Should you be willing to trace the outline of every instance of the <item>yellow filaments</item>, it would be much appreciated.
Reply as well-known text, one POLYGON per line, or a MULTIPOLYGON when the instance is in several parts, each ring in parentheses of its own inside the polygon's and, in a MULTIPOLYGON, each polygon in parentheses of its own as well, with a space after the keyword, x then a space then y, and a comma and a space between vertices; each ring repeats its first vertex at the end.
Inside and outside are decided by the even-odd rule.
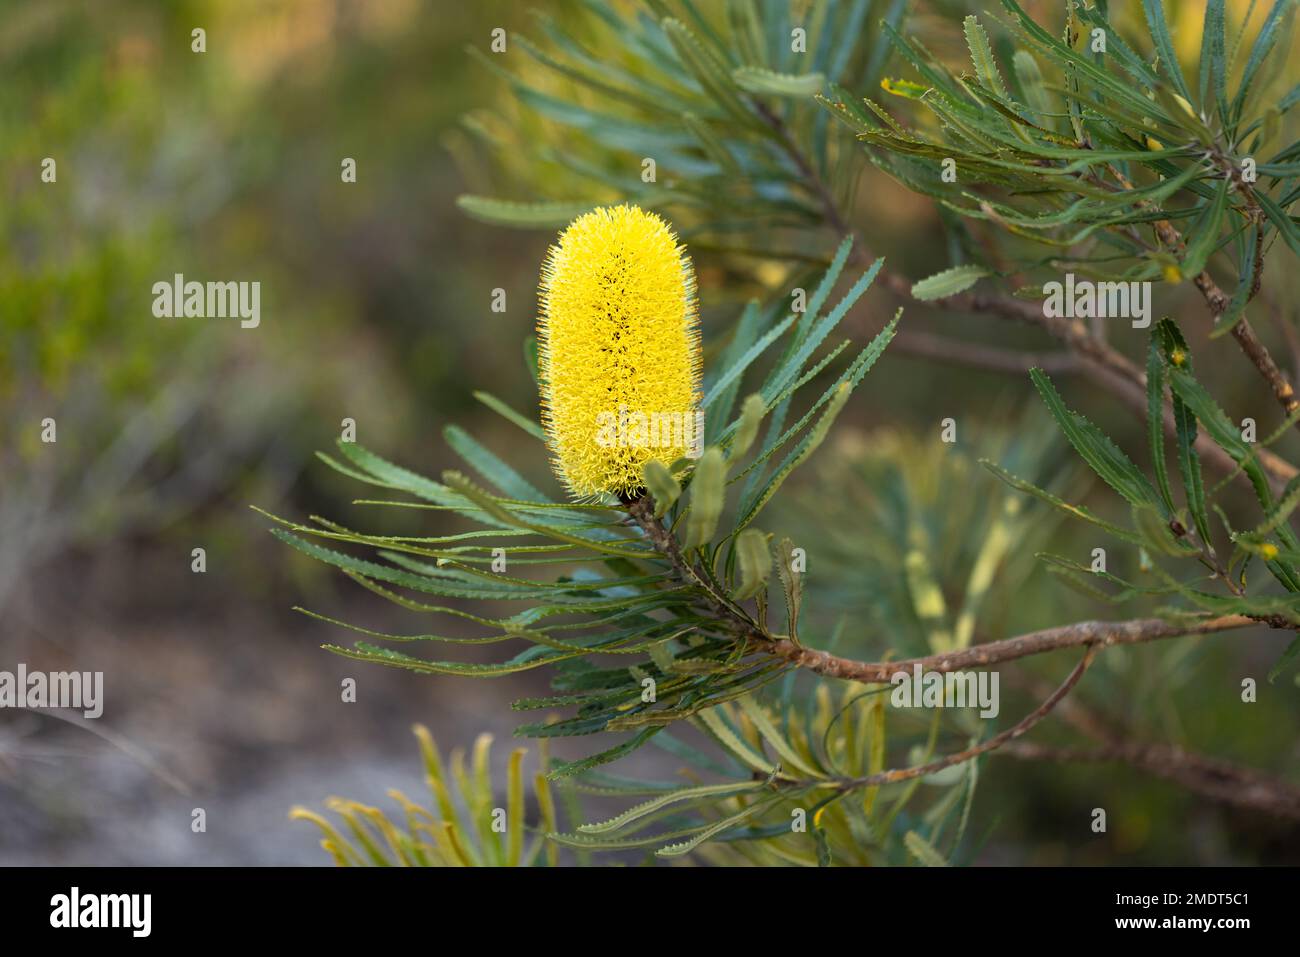
POLYGON ((631 205, 598 208, 574 220, 550 249, 542 270, 538 346, 542 418, 557 473, 574 496, 631 495, 642 487, 643 465, 652 458, 668 465, 685 456, 697 456, 703 440, 700 407, 701 358, 693 266, 666 221, 631 205))

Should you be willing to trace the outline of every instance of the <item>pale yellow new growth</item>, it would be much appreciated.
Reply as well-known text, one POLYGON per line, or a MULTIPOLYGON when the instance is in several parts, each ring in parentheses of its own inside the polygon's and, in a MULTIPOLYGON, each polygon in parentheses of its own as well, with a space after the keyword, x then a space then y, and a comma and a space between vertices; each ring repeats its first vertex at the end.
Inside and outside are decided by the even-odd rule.
POLYGON ((692 425, 700 403, 701 358, 693 267, 687 254, 666 221, 633 205, 597 208, 570 223, 550 250, 542 269, 538 342, 542 418, 557 473, 575 497, 592 497, 603 493, 630 494, 642 487, 642 467, 651 458, 670 465, 690 451, 684 442, 610 442, 602 427, 613 416, 689 416, 692 425))

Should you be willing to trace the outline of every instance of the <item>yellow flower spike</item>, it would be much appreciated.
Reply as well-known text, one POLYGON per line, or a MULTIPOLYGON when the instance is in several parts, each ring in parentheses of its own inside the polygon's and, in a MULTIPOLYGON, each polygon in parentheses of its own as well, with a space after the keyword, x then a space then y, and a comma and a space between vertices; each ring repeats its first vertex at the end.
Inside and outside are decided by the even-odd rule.
POLYGON ((1272 560, 1278 557, 1279 551, 1276 545, 1266 542, 1260 548, 1260 554, 1267 560, 1272 560))
POLYGON ((691 260, 664 219, 631 205, 597 208, 571 222, 549 251, 541 272, 538 356, 542 419, 556 472, 575 497, 595 497, 605 493, 629 496, 642 488, 642 468, 651 458, 668 465, 681 458, 698 456, 703 443, 700 403, 701 356, 694 274, 691 260))

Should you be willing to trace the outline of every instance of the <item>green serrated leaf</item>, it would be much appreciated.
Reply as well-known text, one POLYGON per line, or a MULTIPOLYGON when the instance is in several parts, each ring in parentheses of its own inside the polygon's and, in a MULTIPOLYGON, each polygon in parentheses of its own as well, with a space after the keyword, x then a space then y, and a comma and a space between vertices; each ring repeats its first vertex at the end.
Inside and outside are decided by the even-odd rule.
POLYGON ((739 824, 766 806, 762 803, 756 803, 711 825, 684 842, 668 845, 655 852, 657 857, 667 858, 683 856, 714 836, 739 824))
POLYGON ((983 86, 1004 99, 1008 98, 1008 94, 997 67, 986 33, 976 17, 971 15, 965 18, 963 26, 968 46, 976 72, 983 86))
POLYGON ((685 801, 726 796, 760 789, 766 786, 766 781, 745 781, 686 788, 659 796, 631 808, 603 822, 581 825, 576 829, 583 834, 602 834, 617 831, 636 821, 673 804, 685 801))
POLYGON ((1103 432, 1084 417, 1068 409, 1046 375, 1040 369, 1031 369, 1031 378, 1048 408, 1071 444, 1092 469, 1110 486, 1133 505, 1151 505, 1163 510, 1165 506, 1149 482, 1136 466, 1103 432))
POLYGON ((782 583, 787 612, 787 622, 788 636, 792 642, 799 643, 798 626, 802 596, 802 574, 794 570, 794 546, 789 538, 783 538, 779 546, 777 570, 782 583))

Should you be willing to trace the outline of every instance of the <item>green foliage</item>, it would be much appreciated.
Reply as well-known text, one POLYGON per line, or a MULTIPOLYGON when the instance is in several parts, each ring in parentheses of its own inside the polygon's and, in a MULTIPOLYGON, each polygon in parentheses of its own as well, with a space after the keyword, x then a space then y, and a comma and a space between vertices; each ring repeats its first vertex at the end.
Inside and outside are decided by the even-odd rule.
MULTIPOLYGON (((1247 443, 1192 369, 1190 347, 1170 320, 1153 329, 1146 355, 1146 467, 1036 369, 1030 377, 1048 411, 980 441, 987 472, 969 451, 880 432, 867 448, 833 424, 894 333, 897 317, 859 352, 831 336, 879 274, 878 260, 829 306, 853 248, 842 236, 862 156, 943 210, 953 265, 911 285, 914 299, 937 302, 1012 278, 1065 269, 1108 280, 1196 279, 1227 262, 1235 276, 1218 332, 1229 332, 1257 292, 1264 252, 1278 243, 1300 252, 1300 232, 1289 211, 1300 193, 1296 146, 1276 146, 1300 92, 1274 95, 1272 69, 1285 49, 1294 3, 1276 2, 1251 45, 1228 33, 1221 2, 1209 3, 1195 94, 1182 72, 1160 0, 1143 0, 1147 37, 1120 31, 1107 4, 1069 3, 1059 38, 1010 0, 954 29, 971 66, 957 73, 907 33, 904 2, 809 3, 807 57, 789 55, 790 12, 785 4, 735 0, 708 11, 689 1, 653 0, 641 11, 591 0, 571 23, 537 16, 538 39, 512 34, 506 57, 473 53, 512 93, 512 115, 472 114, 464 123, 476 183, 511 182, 511 197, 462 196, 462 211, 493 224, 551 229, 594 205, 622 199, 668 213, 693 251, 755 280, 745 260, 796 262, 813 291, 804 315, 756 297, 709 343, 704 399, 708 445, 701 458, 646 470, 647 500, 566 503, 457 429, 447 439, 472 472, 428 479, 348 443, 327 464, 394 497, 357 504, 450 513, 473 529, 441 536, 368 535, 316 517, 307 525, 276 518, 280 538, 403 608, 475 625, 474 634, 384 634, 335 621, 367 638, 336 653, 417 671, 489 677, 545 667, 554 694, 515 702, 518 710, 545 713, 516 731, 537 738, 601 734, 583 759, 549 766, 548 778, 632 802, 614 815, 553 833, 556 844, 671 860, 689 854, 713 863, 938 865, 969 860, 975 849, 967 830, 980 761, 888 785, 869 776, 977 744, 988 732, 969 712, 889 718, 881 691, 806 681, 781 660, 756 653, 755 641, 782 640, 834 651, 851 621, 887 638, 882 655, 957 652, 988 636, 1014 634, 1024 584, 1042 567, 1095 600, 1144 603, 1175 620, 1238 613, 1280 626, 1300 626, 1300 547, 1287 523, 1300 491, 1275 489, 1257 459, 1263 443, 1247 443), (1078 519, 1137 553, 1137 573, 1093 567, 1047 550, 1060 517, 1078 519), (1209 488, 1195 444, 1200 434, 1224 451, 1254 490, 1260 511, 1243 531, 1231 528, 1221 502, 1228 480, 1209 488), (687 763, 686 781, 630 781, 604 767, 647 745, 687 763), (426 641, 524 646, 489 664, 436 660, 405 653, 426 641), (1055 454, 1067 442, 1117 501, 1086 508, 1080 469, 1055 454), (807 582, 794 569, 799 540, 788 528, 817 535, 819 575, 807 582), (816 487, 782 492, 788 477, 826 443, 816 487), (475 615, 451 605, 467 599, 523 609, 475 615), (910 117, 856 94, 881 87, 910 117), (770 626, 769 595, 778 583, 784 610, 770 626), (1246 582, 1252 561, 1265 564, 1273 581, 1246 582), (1005 248, 984 245, 984 223, 1002 232, 1005 248), (1098 30, 1108 45, 1104 63, 1088 46, 1098 30), (884 77, 891 55, 912 79, 884 77), (1163 432, 1166 398, 1175 420, 1172 443, 1163 432), (656 160, 657 180, 641 179, 643 157, 656 160)), ((537 440, 536 422, 494 400, 487 404, 537 440)))
MULTIPOLYGON (((858 640, 852 650, 872 657, 926 655, 967 647, 979 635, 999 635, 1034 626, 1034 609, 1022 599, 1037 565, 1033 553, 1047 547, 1061 523, 1054 511, 1036 506, 982 467, 975 451, 890 429, 879 429, 865 435, 846 433, 817 465, 817 482, 792 492, 775 512, 783 526, 815 529, 815 570, 801 586, 808 594, 809 622, 825 632, 841 617, 870 638, 858 640)), ((1045 415, 1034 409, 1018 417, 1006 406, 993 410, 1003 426, 986 426, 978 451, 1006 465, 1001 476, 1031 488, 1046 487, 1051 498, 1080 496, 1088 489, 1077 468, 1060 456, 1062 443, 1045 415)))
MULTIPOLYGON (((825 683, 802 705, 791 681, 766 706, 750 695, 699 713, 687 722, 726 753, 722 766, 706 752, 666 732, 655 743, 722 780, 706 784, 635 783, 598 774, 576 785, 583 792, 643 799, 610 819, 554 836, 559 843, 581 849, 638 850, 669 860, 695 850, 708 863, 814 866, 853 866, 913 863, 909 850, 919 838, 933 849, 934 860, 968 857, 973 848, 966 832, 967 812, 978 772, 976 761, 942 779, 863 787, 858 781, 884 770, 887 740, 885 690, 866 691, 850 682, 837 699, 825 683)), ((933 753, 937 740, 932 722, 930 732, 908 757, 919 764, 933 753)))
MULTIPOLYGON (((967 221, 986 220, 1020 242, 1007 251, 1028 267, 1046 265, 1108 280, 1190 279, 1202 272, 1211 256, 1223 251, 1236 266, 1237 282, 1228 318, 1234 317, 1257 289, 1255 266, 1264 249, 1278 238, 1298 252, 1300 232, 1288 211, 1300 195, 1300 168, 1295 145, 1280 149, 1264 140, 1300 98, 1300 90, 1270 101, 1260 67, 1286 49, 1295 5, 1289 0, 1274 3, 1229 99, 1230 64, 1224 61, 1222 2, 1208 4, 1197 97, 1193 103, 1174 55, 1160 0, 1145 0, 1151 33, 1145 54, 1129 44, 1109 18, 1106 4, 1073 4, 1063 37, 1056 37, 1032 19, 1015 0, 1002 0, 1002 16, 989 15, 1017 48, 1007 83, 981 21, 972 16, 964 21, 973 72, 956 74, 895 27, 883 27, 900 60, 908 64, 921 81, 884 79, 883 90, 922 113, 914 127, 895 119, 884 105, 868 100, 863 112, 842 96, 821 97, 824 106, 858 133, 875 164, 911 189, 926 194, 967 221), (1183 248, 1149 240, 1143 230, 1154 224, 1174 224, 1191 238, 1183 248), (1095 30, 1107 42, 1105 64, 1090 53, 1095 30), (1247 159, 1256 166, 1258 182, 1247 175, 1247 159)), ((941 274, 917 286, 923 299, 931 282, 945 295, 941 274)), ((973 277, 984 262, 963 266, 973 277)), ((975 260, 985 255, 967 246, 975 260)), ((953 278, 951 292, 964 287, 953 278)))
POLYGON ((564 23, 545 13, 535 14, 537 36, 511 35, 505 56, 490 56, 471 46, 469 53, 490 73, 506 82, 520 110, 508 125, 497 115, 475 113, 464 118, 465 149, 457 151, 473 182, 482 182, 484 166, 517 194, 506 200, 469 194, 458 201, 464 213, 486 222, 523 228, 555 228, 595 205, 624 199, 668 214, 696 255, 706 251, 752 261, 756 258, 808 259, 805 247, 826 248, 824 199, 808 189, 805 173, 790 157, 789 144, 809 143, 833 196, 846 197, 853 187, 854 137, 814 107, 811 94, 875 85, 885 65, 886 45, 872 25, 880 20, 900 24, 907 5, 901 0, 855 0, 843 3, 815 2, 802 21, 783 4, 727 0, 725 24, 692 3, 651 3, 638 12, 603 0, 587 0, 584 13, 564 23), (791 29, 798 22, 806 29, 806 54, 792 52, 791 29), (658 178, 649 184, 640 178, 643 157, 655 158, 658 178), (764 235, 777 238, 769 247, 745 238, 764 235))
POLYGON ((992 470, 1017 487, 1099 527, 1139 551, 1142 579, 1126 580, 1107 570, 1086 566, 1057 555, 1043 554, 1052 571, 1093 595, 1121 603, 1137 596, 1159 596, 1184 602, 1164 609, 1167 614, 1240 614, 1267 622, 1300 627, 1300 550, 1286 519, 1300 502, 1300 480, 1294 481, 1277 497, 1258 461, 1258 449, 1279 439, 1291 422, 1258 443, 1248 443, 1194 375, 1191 352, 1175 322, 1165 318, 1152 330, 1148 382, 1150 392, 1148 430, 1154 482, 1094 424, 1068 409, 1048 378, 1037 369, 1031 373, 1049 411, 1085 463, 1131 506, 1132 526, 1127 528, 1104 522, 989 463, 992 470), (1226 481, 1207 494, 1192 444, 1198 422, 1249 479, 1263 517, 1249 532, 1225 526, 1225 541, 1210 535, 1207 508, 1218 508, 1214 499, 1228 486, 1226 481), (1181 488, 1174 487, 1165 460, 1161 391, 1167 382, 1175 403, 1181 488), (1260 558, 1274 580, 1273 590, 1248 583, 1246 572, 1252 558, 1260 558), (1092 585, 1090 578, 1115 587, 1110 591, 1092 585), (1177 570, 1166 569, 1165 562, 1177 563, 1177 570))
MULTIPOLYGON (((778 721, 757 708, 752 695, 790 668, 783 660, 757 653, 752 643, 788 637, 768 630, 765 601, 774 558, 768 535, 752 525, 781 485, 825 441, 835 417, 894 335, 897 318, 846 363, 839 360, 849 343, 825 345, 851 306, 867 289, 880 263, 862 275, 835 306, 822 313, 851 248, 846 240, 803 314, 785 320, 792 331, 778 354, 771 337, 737 356, 706 383, 705 408, 730 420, 698 461, 678 464, 685 493, 668 469, 646 483, 665 492, 663 536, 684 529, 679 553, 628 520, 626 502, 567 503, 530 482, 458 427, 445 430, 449 445, 476 475, 449 471, 437 482, 392 463, 353 443, 339 442, 340 458, 322 454, 322 461, 353 479, 389 491, 393 499, 360 501, 359 505, 451 513, 471 523, 472 531, 433 536, 368 534, 316 516, 308 525, 274 517, 276 536, 309 557, 336 567, 361 586, 409 610, 474 623, 479 635, 389 634, 307 613, 365 636, 351 647, 325 646, 343 656, 427 673, 490 677, 540 668, 551 669, 554 696, 515 701, 518 711, 568 710, 520 725, 516 733, 542 739, 619 732, 632 735, 575 761, 550 765, 546 777, 591 783, 593 770, 657 739, 671 724, 694 724, 729 755, 719 769, 766 775, 768 784, 699 791, 563 839, 580 848, 631 848, 657 844, 660 857, 680 857, 710 840, 754 835, 762 821, 802 808, 814 823, 818 812, 859 788, 844 782, 825 792, 837 763, 841 777, 882 752, 828 740, 793 743, 793 684, 786 685, 778 721), (426 642, 523 645, 517 653, 488 664, 428 659, 403 650, 426 642), (426 601, 423 596, 521 605, 521 610, 497 619, 426 601), (759 358, 768 367, 737 414, 718 385, 755 375, 759 358), (673 818, 673 826, 650 837, 624 835, 662 819, 673 818), (676 820, 689 809, 705 816, 680 827, 676 820), (807 399, 808 387, 824 374, 831 381, 807 399), (724 706, 738 701, 742 719, 724 706)), ((878 851, 892 832, 858 813, 836 812, 815 827, 823 854, 852 856, 857 842, 878 851)), ((785 564, 781 573, 791 637, 800 615, 801 587, 785 564)), ((487 404, 537 439, 530 421, 493 399, 487 404)), ((337 811, 380 824, 372 812, 339 803, 337 811)), ((672 752, 708 764, 711 760, 677 740, 672 752)), ((411 855, 413 849, 385 830, 385 838, 411 855)), ((789 563, 789 541, 777 550, 777 561, 789 563)), ((846 725, 868 720, 849 709, 846 725)))
MULTIPOLYGON (((526 748, 513 749, 507 765, 505 801, 502 805, 493 789, 490 770, 492 736, 479 735, 469 760, 463 750, 453 750, 448 769, 433 738, 424 726, 414 727, 424 762, 425 778, 434 802, 426 806, 394 789, 387 793, 401 808, 402 816, 396 823, 379 808, 337 797, 326 800, 326 807, 341 820, 342 831, 327 817, 304 807, 293 808, 290 818, 315 823, 323 833, 321 845, 338 866, 413 866, 430 867, 489 866, 555 866, 560 862, 556 846, 544 837, 557 829, 557 806, 544 770, 535 774, 532 793, 538 817, 537 827, 526 825, 524 763, 526 748), (525 830, 534 832, 525 850, 525 830)), ((548 763, 543 751, 542 768, 548 763)))

